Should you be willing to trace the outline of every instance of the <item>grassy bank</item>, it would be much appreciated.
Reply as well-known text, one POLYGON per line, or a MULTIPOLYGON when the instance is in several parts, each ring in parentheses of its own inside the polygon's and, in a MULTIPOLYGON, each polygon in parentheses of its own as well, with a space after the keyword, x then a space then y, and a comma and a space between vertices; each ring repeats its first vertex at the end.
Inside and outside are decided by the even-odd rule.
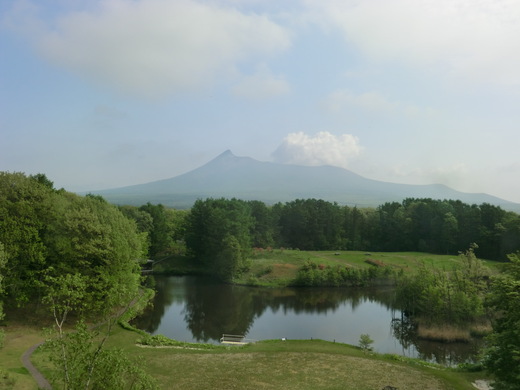
MULTIPOLYGON (((234 281, 238 284, 274 287, 281 287, 293 284, 298 274, 298 270, 307 262, 313 262, 325 267, 346 267, 359 270, 374 268, 389 268, 393 270, 407 272, 414 272, 425 263, 443 270, 452 270, 459 261, 458 256, 450 255, 439 255, 416 252, 376 252, 348 251, 305 251, 281 249, 253 249, 251 268, 234 281)), ((207 270, 192 260, 182 257, 172 257, 159 263, 154 267, 154 271, 158 273, 181 275, 194 274, 207 274, 207 270)), ((486 265, 492 268, 497 267, 499 263, 488 261, 484 261, 486 265)))
MULTIPOLYGON (((197 344, 169 347, 142 347, 135 343, 142 335, 120 328, 115 331, 110 340, 110 345, 123 349, 141 364, 142 368, 156 379, 162 389, 274 389, 346 389, 359 390, 380 389, 388 385, 403 389, 451 389, 468 390, 473 388, 470 382, 483 377, 482 373, 464 373, 393 355, 366 354, 358 348, 342 344, 322 341, 274 340, 261 342, 240 347, 228 347, 198 348, 197 344)), ((35 360, 43 363, 45 356, 38 352, 35 360)))

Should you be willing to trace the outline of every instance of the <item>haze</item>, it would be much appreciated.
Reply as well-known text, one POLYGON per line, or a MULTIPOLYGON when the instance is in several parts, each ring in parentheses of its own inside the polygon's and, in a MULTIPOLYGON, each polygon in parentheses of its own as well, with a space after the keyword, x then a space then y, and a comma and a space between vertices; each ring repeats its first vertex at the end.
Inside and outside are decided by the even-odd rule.
POLYGON ((417 0, 312 0, 304 1, 246 0, 52 0, 3 0, 0 5, 0 170, 45 173, 57 186, 76 191, 119 187, 173 177, 199 167, 226 150, 259 160, 305 165, 332 165, 347 168, 367 178, 409 184, 441 183, 463 192, 482 192, 520 203, 520 162, 518 156, 520 113, 520 2, 507 1, 417 0))

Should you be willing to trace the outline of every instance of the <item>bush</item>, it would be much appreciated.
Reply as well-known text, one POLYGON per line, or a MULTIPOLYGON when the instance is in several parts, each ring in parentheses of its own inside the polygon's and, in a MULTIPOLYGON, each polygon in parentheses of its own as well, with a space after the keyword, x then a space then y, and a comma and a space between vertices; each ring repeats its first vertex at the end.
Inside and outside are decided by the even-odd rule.
POLYGON ((393 275, 395 272, 388 267, 383 267, 364 269, 355 269, 347 267, 336 266, 332 267, 317 263, 307 260, 300 269, 296 278, 294 284, 298 286, 351 286, 367 286, 379 278, 387 278, 393 275))

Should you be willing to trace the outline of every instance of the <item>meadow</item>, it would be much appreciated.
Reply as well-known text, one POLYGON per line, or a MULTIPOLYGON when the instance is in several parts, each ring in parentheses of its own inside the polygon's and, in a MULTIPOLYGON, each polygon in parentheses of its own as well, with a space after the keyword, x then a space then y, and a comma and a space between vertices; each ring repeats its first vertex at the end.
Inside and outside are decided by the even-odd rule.
MULTIPOLYGON (((318 340, 270 340, 242 346, 215 346, 211 348, 198 348, 197 344, 185 345, 181 347, 145 347, 137 344, 142 334, 117 327, 110 339, 110 346, 122 349, 135 359, 146 372, 153 376, 161 389, 285 389, 312 390, 319 389, 374 390, 389 386, 410 390, 468 390, 473 389, 472 382, 483 377, 483 372, 472 373, 460 371, 394 355, 380 355, 366 352, 355 346, 318 340)), ((43 372, 49 374, 45 353, 37 352, 33 359, 37 365, 44 368, 43 372)))
MULTIPOLYGON (((440 255, 417 252, 374 252, 352 251, 306 251, 279 249, 254 249, 252 257, 251 268, 234 281, 239 284, 255 284, 265 286, 284 286, 290 284, 296 277, 299 269, 307 262, 313 262, 324 266, 333 267, 338 266, 356 269, 367 269, 373 267, 387 267, 397 271, 408 273, 416 272, 421 266, 426 265, 447 271, 453 270, 460 261, 459 256, 449 255, 440 255)), ((484 264, 492 269, 499 267, 500 263, 493 261, 483 260, 484 264)))

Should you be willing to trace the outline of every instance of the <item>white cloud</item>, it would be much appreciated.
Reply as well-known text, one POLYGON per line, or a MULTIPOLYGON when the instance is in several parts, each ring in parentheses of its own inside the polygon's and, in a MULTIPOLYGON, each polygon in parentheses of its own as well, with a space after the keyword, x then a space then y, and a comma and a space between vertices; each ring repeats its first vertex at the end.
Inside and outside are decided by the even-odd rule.
POLYGON ((255 73, 249 76, 245 76, 239 84, 235 85, 232 91, 237 96, 255 99, 263 99, 286 94, 290 92, 290 87, 288 82, 281 76, 274 76, 267 67, 264 65, 259 67, 255 73))
POLYGON ((520 2, 508 0, 484 0, 478 1, 456 0, 377 0, 369 1, 347 0, 307 0, 308 11, 326 27, 335 26, 344 34, 345 41, 353 44, 373 60, 405 63, 411 66, 417 66, 429 71, 432 67, 454 77, 480 82, 484 81, 508 85, 520 85, 520 52, 518 48, 520 44, 520 2))
POLYGON ((236 74, 236 68, 242 62, 259 60, 286 49, 291 45, 288 31, 263 15, 242 13, 233 8, 219 6, 212 2, 199 2, 191 0, 139 0, 135 1, 113 0, 103 0, 97 10, 70 13, 60 18, 54 26, 46 28, 36 39, 41 52, 51 61, 101 83, 110 85, 120 90, 140 95, 157 96, 173 92, 190 90, 203 87, 229 75, 236 74))
POLYGON ((275 161, 290 164, 318 166, 319 165, 329 165, 347 168, 350 160, 360 155, 362 148, 357 137, 350 134, 344 134, 336 136, 328 132, 323 131, 318 133, 313 137, 307 135, 302 132, 292 133, 288 134, 281 144, 273 154, 275 161))

